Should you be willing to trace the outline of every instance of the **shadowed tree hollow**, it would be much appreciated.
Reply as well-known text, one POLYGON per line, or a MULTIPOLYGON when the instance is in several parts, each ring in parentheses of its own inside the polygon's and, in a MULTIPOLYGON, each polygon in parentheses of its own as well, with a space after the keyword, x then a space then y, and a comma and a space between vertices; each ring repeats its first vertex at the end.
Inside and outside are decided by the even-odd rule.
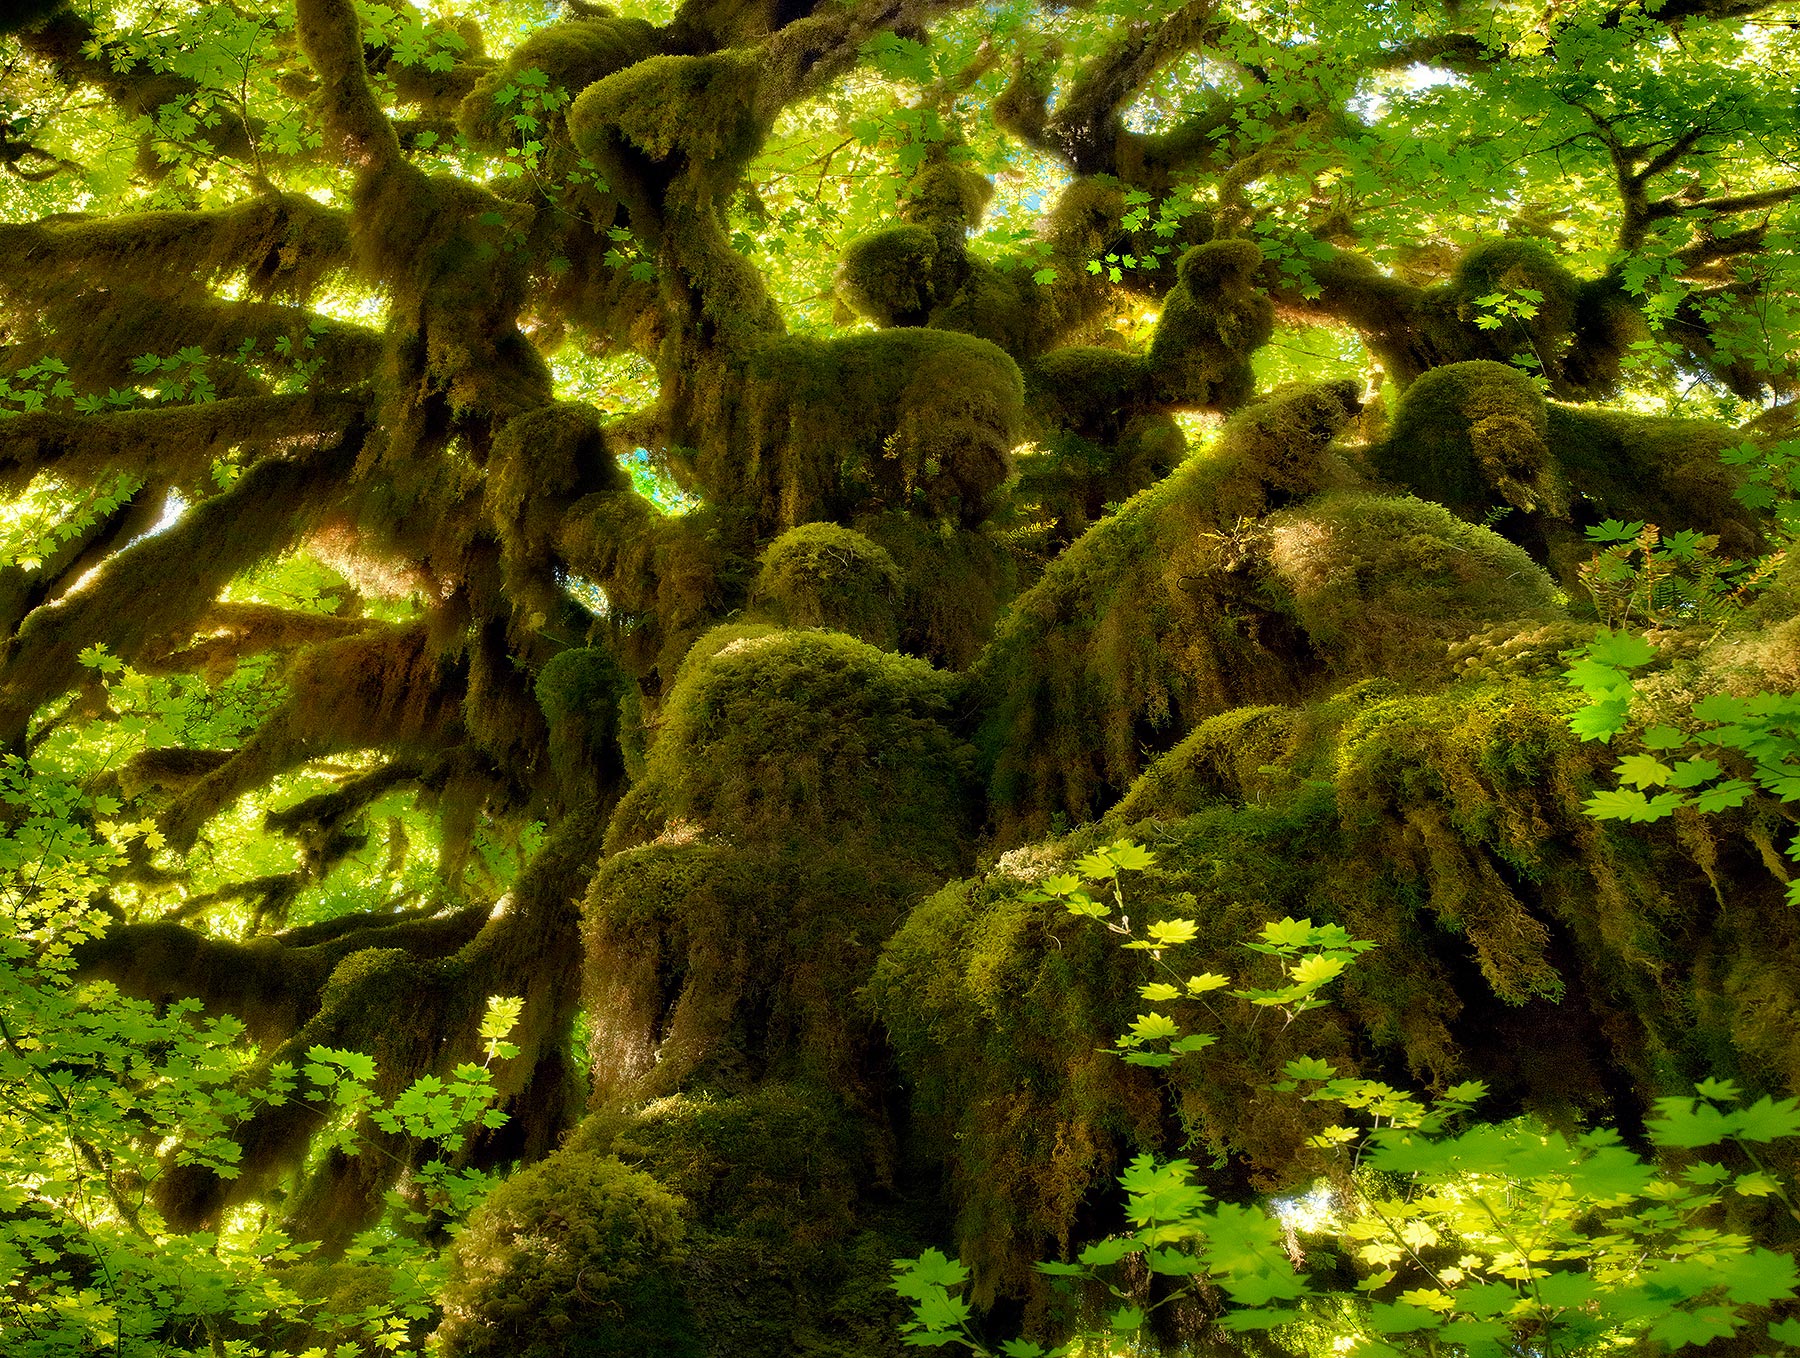
MULTIPOLYGON (((1800 339, 1800 135, 1787 82, 1800 21, 1768 0, 1566 5, 894 0, 226 4, 37 0, 0 15, 0 707, 12 953, 42 960, 44 869, 82 835, 111 845, 68 892, 64 980, 199 1022, 231 1015, 224 1089, 263 1089, 327 1051, 368 1055, 383 1100, 483 1060, 498 1114, 443 1147, 351 1107, 334 1133, 317 1099, 249 1097, 222 1125, 147 1131, 131 1176, 72 1132, 61 1145, 153 1254, 261 1226, 317 1249, 267 1262, 268 1278, 324 1307, 312 1329, 197 1299, 142 1324, 142 1352, 286 1353, 350 1343, 355 1309, 395 1280, 355 1241, 406 1234, 444 1257, 395 1334, 448 1355, 877 1355, 901 1352, 889 1261, 934 1245, 966 1259, 997 1323, 1068 1321, 1032 1266, 1114 1228, 1113 1176, 1136 1151, 1195 1148, 1213 1193, 1249 1201, 1330 1172, 1310 1106, 1259 1094, 1284 1061, 1309 1053, 1428 1089, 1486 1080, 1492 1114, 1641 1131, 1651 1101, 1711 1074, 1778 1097, 1800 1093, 1800 933, 1786 898, 1794 787, 1609 821, 1589 814, 1621 751, 1573 732, 1568 656, 1606 628, 1652 633, 1633 711, 1642 728, 1710 699, 1800 689, 1800 567, 1789 560, 1800 339), (1030 889, 1119 838, 1153 847, 1132 908, 1195 917, 1194 957, 1223 972, 1264 921, 1305 915, 1379 944, 1305 1032, 1266 1024, 1159 1071, 1106 1050, 1138 1011, 1144 964, 1030 889), (444 1161, 498 1183, 461 1233, 433 1185, 444 1161), (504 1053, 482 1027, 493 996, 522 1001, 504 1053)), ((109 1273, 38 1188, 0 1197, 0 1216, 51 1244, 8 1262, 17 1323, 109 1273)), ((1225 1330, 1199 1300, 1158 1313, 1166 1353, 1312 1352, 1225 1330)), ((8 1030, 5 1076, 60 1119, 54 1035, 8 1030)), ((1707 777, 1750 776, 1758 752, 1736 749, 1707 777)))

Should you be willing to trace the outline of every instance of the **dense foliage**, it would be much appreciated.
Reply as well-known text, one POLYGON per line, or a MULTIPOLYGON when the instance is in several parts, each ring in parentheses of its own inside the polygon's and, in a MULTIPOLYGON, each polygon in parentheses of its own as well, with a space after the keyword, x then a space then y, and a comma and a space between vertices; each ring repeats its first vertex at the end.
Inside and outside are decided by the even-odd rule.
POLYGON ((870 1357, 935 1342, 986 1352, 1483 1355, 1800 1349, 1793 1262, 1800 1001, 1794 804, 1800 801, 1800 124, 1788 86, 1800 22, 1779 0, 1263 4, 1260 0, 492 0, 488 2, 28 0, 0 11, 0 1340, 8 1356, 371 1353, 870 1357))

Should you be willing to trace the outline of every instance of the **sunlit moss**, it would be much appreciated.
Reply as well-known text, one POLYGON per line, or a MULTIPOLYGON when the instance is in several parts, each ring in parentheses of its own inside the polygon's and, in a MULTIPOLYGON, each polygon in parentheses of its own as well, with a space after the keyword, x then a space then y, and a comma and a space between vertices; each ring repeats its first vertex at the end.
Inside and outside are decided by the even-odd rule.
POLYGON ((886 860, 947 866, 961 858, 971 805, 969 750, 949 727, 956 681, 924 662, 882 651, 837 633, 742 626, 716 629, 695 645, 663 705, 643 780, 633 789, 609 831, 609 843, 623 847, 653 837, 667 825, 687 821, 744 844, 797 844, 828 835, 838 844, 865 843, 886 860))
POLYGON ((648 1175, 615 1158, 566 1149, 508 1179, 476 1212, 455 1253, 456 1271, 445 1295, 445 1319, 435 1339, 444 1352, 462 1358, 501 1354, 532 1358, 622 1358, 653 1352, 675 1356, 701 1354, 684 1307, 679 1304, 678 1276, 685 1262, 685 1203, 648 1175))

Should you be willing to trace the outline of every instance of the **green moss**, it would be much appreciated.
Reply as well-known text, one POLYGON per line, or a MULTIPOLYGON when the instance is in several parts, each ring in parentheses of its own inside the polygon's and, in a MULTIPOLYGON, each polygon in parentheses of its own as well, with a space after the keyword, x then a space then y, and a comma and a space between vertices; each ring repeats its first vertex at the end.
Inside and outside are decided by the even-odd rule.
POLYGON ((318 1309, 305 1323, 278 1326, 273 1342, 294 1351, 311 1350, 329 1358, 356 1353, 367 1334, 357 1319, 368 1310, 393 1304, 395 1274, 390 1267, 366 1262, 304 1263, 277 1270, 274 1275, 281 1285, 318 1309))
POLYGON ((1057 424, 1066 427, 1090 427, 1096 432, 1108 428, 1115 432, 1151 401, 1150 368, 1145 357, 1116 349, 1070 346, 1048 352, 1027 369, 1027 388, 1034 410, 1048 413, 1057 424))
POLYGON ((1166 745, 1203 718, 1248 701, 1286 701, 1298 695, 1314 667, 1296 627, 1269 605, 1254 571, 1254 544, 1213 517, 1218 488, 1231 465, 1198 459, 1138 496, 1069 545, 1033 587, 1018 597, 972 671, 981 720, 977 741, 990 774, 989 801, 1006 841, 1044 830, 1053 813, 1086 820, 1119 796, 1140 771, 1143 747, 1154 742, 1166 745))
MULTIPOLYGON (((196 281, 207 283, 243 271, 250 297, 306 299, 349 263, 350 221, 345 213, 324 207, 304 193, 262 195, 227 208, 193 212, 167 211, 0 226, 0 243, 18 263, 11 285, 52 296, 72 282, 107 282, 110 300, 131 293, 191 302, 196 281)), ((159 345, 151 352, 174 352, 181 341, 159 345)), ((152 330, 145 339, 161 338, 152 330)))
POLYGON ((610 607, 607 628, 610 642, 627 670, 651 685, 650 692, 672 685, 677 668, 695 638, 738 598, 745 564, 732 549, 742 530, 711 505, 674 517, 659 515, 648 501, 629 491, 586 496, 566 511, 556 537, 558 555, 567 568, 605 589, 610 607))
POLYGON ((1477 522, 1509 509, 1521 512, 1499 519, 1499 527, 1549 565, 1568 588, 1579 589, 1578 570, 1593 554, 1581 528, 1607 518, 1655 523, 1667 531, 1690 529, 1717 535, 1725 555, 1753 555, 1762 540, 1755 516, 1734 499, 1735 474, 1720 462, 1718 452, 1739 439, 1736 431, 1715 422, 1665 419, 1545 402, 1529 375, 1503 364, 1478 360, 1432 369, 1405 391, 1388 438, 1366 451, 1368 463, 1378 474, 1477 522))
POLYGON ((1064 430, 1052 432, 1023 452, 1016 460, 1018 470, 1003 522, 1023 525, 1033 551, 1051 557, 1118 505, 1174 469, 1186 449, 1185 438, 1168 417, 1152 415, 1139 420, 1113 442, 1101 442, 1064 430))
POLYGON ((1403 389, 1434 368, 1474 361, 1527 364, 1540 372, 1560 395, 1581 395, 1566 370, 1579 311, 1580 284, 1542 240, 1513 238, 1477 245, 1465 254, 1449 280, 1421 289, 1382 274, 1366 262, 1344 254, 1329 260, 1327 289, 1339 291, 1342 301, 1359 314, 1358 323, 1391 378, 1403 389))
POLYGON ((694 1218, 713 1228, 783 1242, 799 1232, 825 1238, 842 1236, 852 1225, 853 1207, 872 1169, 867 1156, 877 1149, 829 1089, 776 1082, 734 1096, 705 1092, 667 1096, 618 1112, 598 1114, 585 1122, 572 1143, 594 1153, 612 1155, 641 1167, 683 1198, 694 1218))
POLYGON ((672 822, 686 822, 746 845, 831 843, 863 846, 884 860, 948 870, 963 857, 971 810, 970 761, 967 749, 948 727, 955 680, 920 661, 888 653, 838 633, 725 627, 698 642, 663 705, 646 773, 607 835, 609 846, 619 847, 653 837, 672 822))
POLYGON ((1289 791, 1296 776, 1290 769, 1306 730, 1299 717, 1299 709, 1279 706, 1246 706, 1209 718, 1145 771, 1108 815, 1108 822, 1127 826, 1148 819, 1174 819, 1211 801, 1241 802, 1262 800, 1267 794, 1289 791))
POLYGON ((1212 514, 1221 526, 1252 518, 1349 481, 1348 471, 1332 450, 1333 441, 1361 410, 1356 383, 1346 380, 1310 384, 1292 383, 1276 389, 1232 417, 1223 430, 1213 460, 1212 514))
POLYGON ((841 295, 854 310, 883 326, 917 326, 926 322, 936 298, 937 266, 940 247, 937 236, 923 225, 900 225, 857 238, 845 251, 837 281, 841 295))
POLYGON ((523 606, 553 617, 560 606, 560 593, 554 585, 554 555, 568 509, 583 496, 625 492, 630 484, 601 430, 598 411, 576 403, 553 403, 522 414, 506 423, 494 439, 482 492, 487 515, 501 541, 508 594, 523 606))
POLYGON ((867 1074, 875 1062, 876 1039, 855 994, 873 969, 877 948, 898 924, 925 877, 828 838, 800 849, 742 849, 674 832, 658 843, 612 854, 597 873, 585 904, 587 1006, 593 1022, 592 1072, 597 1099, 612 1101, 662 1097, 702 1084, 736 1090, 772 1079, 802 1081, 836 1089, 850 1103, 872 1107, 877 1097, 867 1074))
POLYGON ((1171 403, 1229 410, 1243 404, 1254 390, 1249 356, 1273 335, 1274 305, 1254 282, 1264 260, 1259 247, 1245 240, 1215 240, 1190 248, 1178 263, 1178 285, 1165 296, 1148 358, 1160 394, 1171 403))
POLYGON ((1562 359, 1562 380, 1573 392, 1600 397, 1616 389, 1622 377, 1622 360, 1641 342, 1653 341, 1654 335, 1642 312, 1623 290, 1619 277, 1611 273, 1579 283, 1575 293, 1575 338, 1562 359))
POLYGON ((819 1358, 869 1358, 901 1352, 899 1304, 887 1287, 893 1257, 916 1253, 920 1244, 873 1202, 888 1178, 884 1140, 827 1088, 773 1082, 739 1095, 699 1092, 596 1113, 576 1133, 576 1144, 638 1164, 682 1195, 689 1208, 688 1263, 680 1281, 706 1351, 721 1358, 788 1358, 799 1352, 819 1358))
POLYGON ((908 185, 902 203, 902 212, 907 221, 926 226, 942 237, 959 240, 978 227, 994 189, 992 181, 979 172, 941 157, 931 158, 917 171, 908 185))
POLYGON ((910 514, 891 512, 859 519, 858 527, 896 562, 902 583, 899 648, 942 667, 959 670, 968 666, 991 636, 1002 607, 1017 591, 1020 571, 1017 554, 992 532, 932 523, 910 514))
POLYGON ((1502 621, 1551 618, 1561 613, 1555 582, 1521 549, 1491 531, 1458 518, 1441 506, 1422 500, 1337 491, 1266 519, 1270 578, 1280 586, 1313 648, 1343 676, 1449 677, 1448 646, 1502 621))
POLYGON ((1480 520, 1492 510, 1509 506, 1524 511, 1566 512, 1570 493, 1548 446, 1547 404, 1526 373, 1499 362, 1477 361, 1438 367, 1416 380, 1403 395, 1387 439, 1367 451, 1368 462, 1379 475, 1443 505, 1466 518, 1480 520))
POLYGON ((533 692, 548 729, 548 752, 559 800, 567 810, 600 800, 620 785, 625 771, 620 744, 625 699, 637 693, 614 656, 603 647, 565 649, 550 659, 538 673, 533 692))
MULTIPOLYGON (((1068 867, 1089 839, 1017 850, 980 878, 949 885, 917 907, 884 951, 870 990, 912 1092, 918 1152, 945 1166, 955 1217, 954 1252, 974 1266, 978 1294, 1042 1295, 1029 1261, 1070 1251, 1085 1202, 1109 1189, 1111 1177, 1134 1149, 1171 1149, 1172 1122, 1156 1080, 1104 1051, 1096 1037, 1123 1032, 1144 1006, 1137 989, 1150 976, 1139 955, 1125 952, 1104 931, 1068 916, 1058 905, 1021 899, 1035 881, 1068 867)), ((1264 919, 1287 913, 1320 915, 1312 868, 1331 849, 1329 802, 1302 815, 1222 811, 1158 830, 1157 853, 1169 865, 1127 883, 1133 922, 1191 913, 1202 920, 1208 941, 1183 956, 1197 968, 1238 969, 1234 944, 1264 919)), ((1246 1024, 1226 1039, 1247 1044, 1243 1050, 1211 1051, 1207 1068, 1175 1072, 1208 1094, 1189 1093, 1181 1105, 1189 1128, 1211 1149, 1241 1155, 1252 1147, 1266 1166, 1291 1166, 1307 1133, 1292 1104, 1242 1096, 1261 1081, 1246 1069, 1257 1058, 1279 1058, 1289 1037, 1246 1024)), ((1340 1054, 1343 1042, 1323 1023, 1307 1030, 1308 1049, 1340 1054)), ((1214 1166, 1213 1187, 1241 1193, 1239 1171, 1214 1166)))
POLYGON ((985 340, 934 330, 903 329, 824 340, 796 337, 769 342, 753 352, 744 375, 743 395, 717 425, 692 431, 700 442, 691 473, 710 492, 749 509, 760 522, 781 528, 890 508, 972 525, 988 516, 995 493, 1010 471, 1009 456, 1022 420, 1023 383, 1012 360, 985 340))
POLYGON ((644 57, 584 88, 569 116, 579 142, 585 128, 607 127, 653 160, 661 161, 679 155, 689 170, 719 184, 728 181, 756 151, 767 129, 756 111, 761 59, 752 51, 727 50, 698 56, 666 55, 644 57))
POLYGON ((902 578, 891 555, 859 532, 833 524, 815 523, 788 530, 765 549, 752 595, 758 609, 780 624, 793 627, 822 628, 849 634, 887 651, 897 647, 902 578))
POLYGON ((1459 262, 1455 273, 1442 290, 1440 305, 1453 311, 1458 322, 1471 326, 1496 308, 1482 300, 1498 294, 1526 302, 1536 310, 1533 316, 1508 316, 1492 334, 1503 351, 1496 358, 1528 353, 1547 365, 1557 365, 1575 327, 1579 282, 1545 242, 1527 236, 1484 243, 1469 250, 1459 262), (1535 301, 1522 294, 1537 293, 1535 301))
POLYGON ((1742 559, 1761 550, 1762 529, 1757 517, 1734 498, 1739 475, 1720 461, 1719 452, 1743 440, 1742 433, 1721 422, 1647 417, 1624 412, 1552 404, 1548 416, 1549 441, 1580 508, 1592 516, 1652 522, 1670 532, 1688 529, 1718 535, 1722 553, 1742 559))
POLYGON ((1192 460, 1081 535, 1019 599, 973 671, 983 716, 978 740, 991 768, 990 797, 1005 838, 1042 831, 1054 813, 1085 820, 1120 795, 1141 770, 1144 747, 1167 746, 1202 719, 1243 703, 1294 700, 1313 684, 1328 664, 1298 626, 1288 586, 1269 565, 1270 540, 1254 523, 1273 505, 1331 484, 1342 474, 1330 452, 1331 437, 1358 409, 1352 387, 1333 383, 1281 391, 1232 422, 1214 457, 1192 460))
POLYGON ((1615 272, 1588 281, 1575 277, 1545 240, 1515 237, 1476 245, 1462 257, 1450 279, 1425 288, 1382 272, 1364 258, 1335 250, 1312 262, 1314 277, 1323 290, 1328 308, 1355 324, 1389 376, 1402 390, 1436 368, 1475 361, 1491 361, 1531 368, 1542 375, 1552 393, 1564 399, 1592 399, 1607 396, 1619 379, 1621 358, 1647 331, 1615 272))
POLYGON ((952 1251, 975 1267, 979 1297, 1030 1291, 1029 1263, 1066 1241, 1080 1204, 1118 1162, 1117 1142, 1154 1143, 1159 1109, 1148 1082, 1096 1048, 1095 1035, 1122 1029, 1132 1018, 1124 987, 1110 984, 1108 947, 1093 934, 1062 929, 1041 907, 1016 901, 1025 884, 1012 875, 993 874, 978 881, 948 886, 918 906, 884 951, 869 992, 900 1060, 923 1153, 945 1168, 956 1215, 952 1251))
POLYGON ((552 657, 539 672, 534 688, 536 698, 546 720, 553 729, 567 722, 611 724, 624 678, 616 660, 605 650, 597 648, 570 648, 552 657))
POLYGON ((1211 1170, 1222 1193, 1276 1188, 1309 1178, 1307 1105, 1243 1097, 1301 1049, 1381 1078, 1431 1086, 1479 1072, 1499 1113, 1527 1106, 1554 1118, 1635 1116, 1639 1109, 1614 1107, 1621 1068, 1646 1087, 1659 1075, 1691 1078, 1707 1067, 1793 1071, 1792 994, 1751 938, 1788 958, 1793 930, 1771 923, 1776 891, 1745 891, 1740 899, 1755 925, 1703 907, 1708 857, 1700 841, 1599 823, 1582 806, 1613 756, 1581 744, 1566 726, 1573 697, 1557 679, 1511 679, 1412 696, 1374 680, 1304 705, 1242 709, 1213 718, 1150 768, 1103 825, 1010 852, 981 876, 948 886, 916 908, 885 949, 870 990, 913 1091, 919 1150, 947 1167, 961 1254, 977 1263, 983 1287, 1029 1292, 1025 1261, 1073 1242, 1084 1203, 1134 1146, 1158 1146, 1174 1123, 1217 1156, 1211 1170), (1200 936, 1171 965, 1249 978, 1256 961, 1238 946, 1265 921, 1288 915, 1335 921, 1380 946, 1359 962, 1331 1007, 1288 1029, 1235 1010, 1185 1016, 1220 1044, 1170 1069, 1165 1095, 1115 1060, 1094 1054, 1095 1034, 1120 1033, 1141 1009, 1142 955, 1125 953, 1101 930, 1023 893, 1092 847, 1124 834, 1155 849, 1155 868, 1125 878, 1125 909, 1135 925, 1174 914, 1197 921, 1200 936))
POLYGON ((1108 510, 1172 471, 1187 452, 1186 438, 1157 398, 1146 358, 1116 349, 1071 346, 1055 349, 1026 367, 1028 408, 1039 426, 1031 449, 1018 459, 1019 476, 1011 495, 1013 513, 1044 525, 1048 535, 1044 547, 1052 551, 1074 538, 1108 510))
POLYGON ((681 1299, 680 1274, 685 1264, 685 1203, 652 1178, 615 1158, 566 1149, 507 1178, 475 1212, 453 1251, 453 1277, 445 1291, 445 1319, 435 1339, 450 1358, 506 1355, 510 1358, 635 1358, 642 1354, 699 1355, 703 1352, 681 1299))
POLYGON ((929 315, 928 324, 942 330, 965 333, 988 340, 1010 354, 1024 358, 1047 349, 1057 335, 1058 326, 1054 294, 1034 284, 1027 269, 1004 270, 987 261, 967 256, 954 290, 942 296, 929 315))

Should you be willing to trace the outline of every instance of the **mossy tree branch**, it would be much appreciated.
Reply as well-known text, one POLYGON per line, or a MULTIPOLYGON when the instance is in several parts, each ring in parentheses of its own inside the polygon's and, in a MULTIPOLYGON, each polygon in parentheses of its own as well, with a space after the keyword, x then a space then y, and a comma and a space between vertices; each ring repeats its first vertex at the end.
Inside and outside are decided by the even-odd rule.
POLYGON ((361 169, 418 175, 405 159, 399 139, 369 84, 360 25, 353 6, 345 0, 296 0, 297 36, 319 79, 319 100, 326 125, 350 161, 361 169))
POLYGON ((295 538, 332 492, 362 443, 358 426, 329 446, 266 459, 251 467, 231 490, 196 506, 163 533, 137 541, 109 558, 84 588, 30 613, 4 653, 4 679, 0 681, 0 743, 17 745, 34 710, 76 684, 81 672, 78 653, 98 642, 129 660, 148 642, 201 615, 231 578, 295 538), (145 593, 145 580, 161 581, 161 588, 145 593))
POLYGON ((241 657, 269 652, 286 652, 368 631, 370 624, 360 617, 312 613, 263 604, 218 602, 168 636, 144 648, 137 661, 140 668, 153 673, 202 673, 211 678, 227 674, 241 657))
POLYGON ((6 289, 32 295, 51 293, 74 281, 86 286, 126 287, 161 297, 194 297, 196 281, 204 283, 241 271, 250 297, 306 297, 326 277, 349 264, 349 214, 323 206, 304 194, 278 192, 214 210, 145 212, 97 219, 55 220, 33 223, 0 223, 0 251, 18 263, 5 277, 6 289))
POLYGON ((367 410, 368 396, 354 392, 303 393, 231 399, 172 407, 80 415, 34 412, 0 422, 0 493, 19 494, 35 475, 50 471, 71 482, 94 479, 109 472, 143 475, 154 469, 161 478, 184 482, 204 479, 212 461, 241 446, 275 446, 332 435, 359 421, 367 410))
POLYGON ((369 947, 397 947, 419 957, 445 956, 465 945, 485 925, 486 909, 468 908, 443 916, 428 908, 405 916, 387 912, 342 917, 323 932, 305 929, 238 942, 215 938, 199 930, 166 921, 117 924, 101 938, 83 946, 76 955, 77 975, 111 981, 127 994, 158 1002, 184 996, 200 998, 212 1012, 233 1014, 243 1020, 252 1039, 265 1046, 285 1041, 316 1013, 324 985, 339 961, 353 953, 369 947))
POLYGON ((110 512, 99 515, 83 529, 56 546, 34 571, 14 564, 0 574, 0 637, 12 638, 29 613, 58 596, 119 547, 150 529, 164 510, 166 486, 159 482, 142 486, 110 512))
MULTIPOLYGON (((609 807, 599 805, 566 818, 521 873, 501 910, 480 908, 375 927, 364 917, 346 930, 342 921, 319 927, 330 935, 311 946, 307 929, 238 948, 265 949, 272 966, 253 952, 257 973, 277 982, 264 1023, 266 1062, 300 1063, 314 1044, 368 1052, 376 1057, 379 1094, 391 1098, 427 1072, 446 1073, 478 1051, 477 1028, 489 995, 522 997, 523 1021, 511 1036, 520 1054, 495 1066, 495 1085, 511 1118, 501 1130, 482 1134, 465 1154, 471 1163, 490 1164, 546 1154, 574 1112, 575 1084, 564 1050, 579 997, 579 900, 598 860, 599 840, 609 807), (405 1022, 395 1023, 390 1004, 395 993, 409 996, 405 1022), (304 979, 298 988, 282 984, 283 961, 304 979), (291 1025, 277 1046, 280 1021, 291 1025)), ((263 1191, 275 1175, 300 1161, 316 1124, 316 1111, 296 1103, 258 1111, 239 1131, 243 1173, 229 1182, 206 1171, 171 1166, 157 1187, 161 1205, 172 1220, 190 1226, 211 1220, 228 1204, 263 1191)), ((295 1230, 335 1251, 369 1221, 394 1173, 417 1148, 369 1127, 361 1129, 377 1152, 355 1160, 333 1153, 314 1170, 289 1208, 295 1230)), ((188 984, 207 986, 228 1011, 254 988, 218 986, 219 962, 245 960, 245 953, 218 954, 213 943, 177 926, 142 926, 137 953, 163 942, 175 952, 170 968, 196 973, 188 984)))
POLYGON ((1121 140, 1126 136, 1122 112, 1160 70, 1224 31, 1214 0, 1191 0, 1158 24, 1133 23, 1122 40, 1089 61, 1077 75, 1045 126, 1044 136, 1079 174, 1118 173, 1121 140))
POLYGON ((324 756, 367 748, 425 754, 455 733, 461 710, 462 676, 430 649, 424 627, 382 627, 306 649, 289 673, 290 695, 223 764, 207 773, 164 812, 160 821, 171 844, 182 850, 192 846, 205 822, 243 793, 264 785, 274 776, 324 756))

